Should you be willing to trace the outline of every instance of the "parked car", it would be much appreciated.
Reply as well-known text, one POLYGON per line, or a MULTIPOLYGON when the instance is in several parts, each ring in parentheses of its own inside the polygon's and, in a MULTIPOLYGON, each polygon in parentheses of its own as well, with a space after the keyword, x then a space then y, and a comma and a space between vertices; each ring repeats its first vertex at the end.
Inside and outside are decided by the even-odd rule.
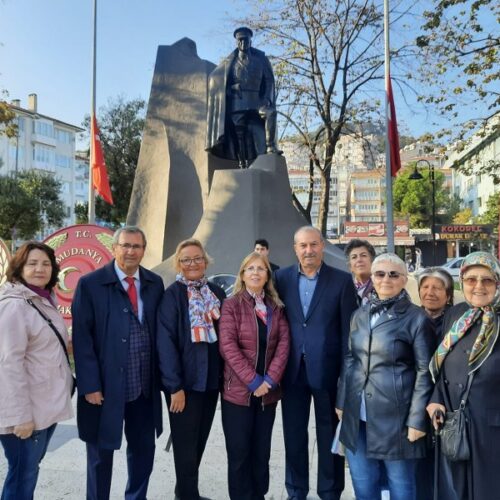
POLYGON ((444 263, 441 267, 448 271, 455 281, 458 281, 459 276, 460 268, 462 264, 464 257, 456 257, 444 263))

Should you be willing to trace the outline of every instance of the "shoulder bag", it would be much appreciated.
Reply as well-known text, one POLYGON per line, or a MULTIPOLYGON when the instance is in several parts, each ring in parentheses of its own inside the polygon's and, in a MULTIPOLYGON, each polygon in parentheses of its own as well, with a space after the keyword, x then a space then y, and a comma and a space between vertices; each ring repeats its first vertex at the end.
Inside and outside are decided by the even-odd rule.
MULTIPOLYGON (((69 367, 71 372, 71 366, 67 349, 66 345, 62 337, 50 318, 49 318, 44 314, 42 312, 34 303, 31 299, 26 299, 27 303, 33 307, 48 324, 53 331, 56 335, 62 347, 69 367)), ((72 379, 71 398, 74 394, 76 389, 76 379, 72 373, 72 379)))
POLYGON ((468 418, 465 412, 466 405, 474 374, 474 372, 468 376, 468 381, 467 386, 462 396, 459 408, 451 412, 446 412, 444 425, 440 433, 441 449, 442 453, 452 461, 465 461, 470 459, 470 448, 468 431, 467 426, 468 422, 468 418))

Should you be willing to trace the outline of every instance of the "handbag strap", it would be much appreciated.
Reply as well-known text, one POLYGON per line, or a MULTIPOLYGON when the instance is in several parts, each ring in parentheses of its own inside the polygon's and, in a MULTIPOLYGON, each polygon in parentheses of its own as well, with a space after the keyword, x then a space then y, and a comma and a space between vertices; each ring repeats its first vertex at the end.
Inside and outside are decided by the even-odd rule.
POLYGON ((462 395, 460 405, 460 409, 464 409, 467 402, 468 397, 472 383, 473 378, 475 374, 475 372, 473 372, 468 375, 468 380, 466 388, 463 394, 462 395))
POLYGON ((56 335, 62 347, 67 361, 69 366, 71 366, 67 349, 66 345, 62 337, 57 329, 54 325, 51 319, 44 314, 42 312, 34 303, 31 299, 26 299, 27 303, 31 305, 49 325, 56 335))

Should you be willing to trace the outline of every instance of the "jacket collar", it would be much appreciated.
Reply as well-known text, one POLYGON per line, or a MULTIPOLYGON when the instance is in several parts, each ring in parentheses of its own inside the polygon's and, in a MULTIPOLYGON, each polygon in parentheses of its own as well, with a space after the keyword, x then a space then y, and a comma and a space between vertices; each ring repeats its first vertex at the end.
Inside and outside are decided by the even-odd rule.
MULTIPOLYGON (((120 284, 120 280, 115 271, 114 265, 115 259, 112 260, 112 261, 101 268, 103 272, 101 282, 103 284, 120 284)), ((151 276, 149 274, 142 266, 139 266, 139 274, 142 288, 147 282, 152 282, 151 276)))

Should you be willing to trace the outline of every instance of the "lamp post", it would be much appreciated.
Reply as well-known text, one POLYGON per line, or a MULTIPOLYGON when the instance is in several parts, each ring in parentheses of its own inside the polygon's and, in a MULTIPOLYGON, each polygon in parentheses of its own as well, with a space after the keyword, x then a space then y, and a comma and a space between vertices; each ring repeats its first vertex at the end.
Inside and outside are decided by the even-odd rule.
POLYGON ((420 159, 416 161, 413 173, 409 177, 410 180, 422 180, 423 178, 422 174, 418 170, 418 164, 421 162, 425 163, 429 169, 432 188, 432 202, 431 225, 432 247, 432 265, 434 266, 436 263, 436 246, 435 223, 436 210, 435 183, 435 171, 434 167, 428 160, 424 159, 420 159))

